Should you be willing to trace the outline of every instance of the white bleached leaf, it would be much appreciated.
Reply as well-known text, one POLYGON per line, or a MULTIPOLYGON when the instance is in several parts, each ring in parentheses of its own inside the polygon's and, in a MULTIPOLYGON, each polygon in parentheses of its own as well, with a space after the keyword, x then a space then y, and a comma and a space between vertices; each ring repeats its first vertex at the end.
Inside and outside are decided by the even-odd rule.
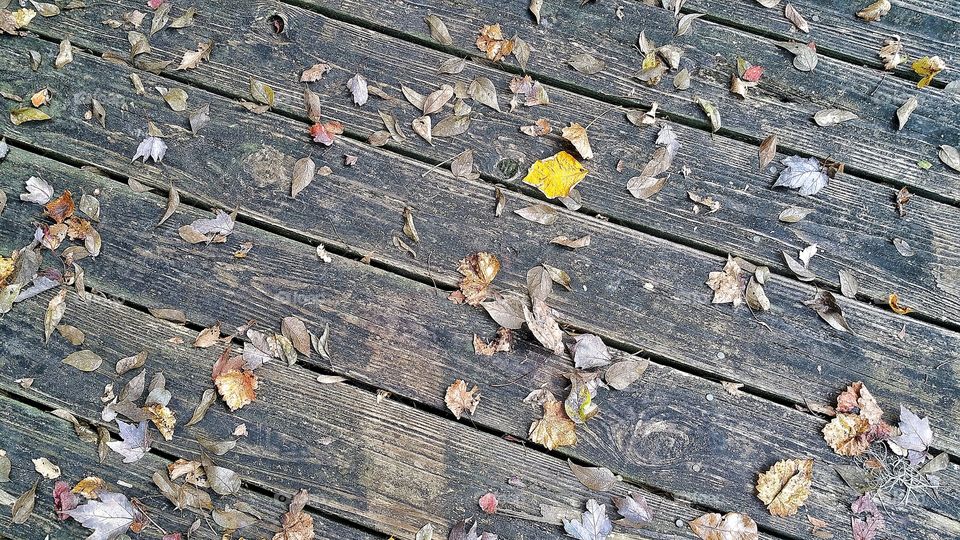
POLYGON ((142 158, 143 163, 146 163, 148 159, 153 159, 154 162, 159 163, 163 158, 167 149, 166 143, 158 137, 151 136, 147 136, 139 145, 132 161, 142 158))
POLYGON ((818 159, 813 157, 802 158, 797 156, 790 156, 783 159, 781 163, 787 167, 779 176, 773 187, 782 186, 799 190, 800 195, 814 195, 827 185, 829 177, 818 159))
POLYGON ((607 516, 605 506, 596 502, 594 499, 589 499, 586 504, 587 511, 583 512, 579 520, 571 520, 563 519, 564 530, 570 536, 578 540, 605 540, 611 534, 613 527, 611 522, 607 516))
POLYGON ((20 200, 30 202, 34 202, 38 204, 43 205, 50 201, 54 193, 54 188, 47 182, 41 178, 31 176, 27 181, 25 185, 27 192, 20 195, 20 200))

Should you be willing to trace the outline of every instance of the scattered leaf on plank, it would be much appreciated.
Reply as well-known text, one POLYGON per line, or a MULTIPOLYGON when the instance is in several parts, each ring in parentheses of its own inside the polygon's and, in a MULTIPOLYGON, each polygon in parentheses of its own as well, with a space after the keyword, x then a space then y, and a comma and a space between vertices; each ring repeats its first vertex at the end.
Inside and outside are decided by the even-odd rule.
POLYGON ((175 69, 180 70, 196 69, 203 61, 209 61, 211 52, 214 44, 213 40, 209 40, 204 42, 198 42, 197 49, 191 51, 189 50, 184 53, 180 65, 175 69))
POLYGON ((756 486, 758 497, 765 504, 772 515, 783 517, 794 515, 805 502, 809 496, 812 482, 813 459, 786 459, 777 462, 766 472, 760 475, 756 486))
POLYGON ((447 388, 445 396, 445 403, 447 407, 454 415, 459 420, 464 413, 474 414, 480 400, 479 388, 475 385, 472 389, 468 389, 467 383, 463 380, 457 379, 447 388))
POLYGON ((808 196, 816 194, 837 174, 843 172, 843 165, 830 162, 825 162, 813 157, 802 158, 798 156, 788 156, 780 162, 787 167, 780 174, 773 187, 786 187, 799 190, 800 195, 808 196))
POLYGON ((709 513, 689 522, 690 529, 702 540, 759 540, 759 535, 757 525, 755 521, 745 514, 731 512, 722 516, 718 513, 709 513))
MULTIPOLYGON (((548 198, 567 197, 575 186, 587 176, 588 172, 569 152, 561 151, 547 159, 536 161, 529 169, 527 175, 523 178, 524 183, 538 187, 548 198)), ((586 146, 586 150, 589 151, 589 143, 584 132, 583 136, 586 146)), ((564 128, 564 136, 567 137, 567 128, 564 128)))
POLYGON ((776 42, 778 46, 788 51, 794 55, 793 65, 796 69, 806 72, 813 71, 817 65, 818 61, 815 44, 812 41, 808 44, 793 42, 776 42))
POLYGON ((588 467, 579 465, 568 459, 568 464, 573 474, 581 484, 593 491, 607 491, 615 485, 617 481, 621 481, 622 477, 614 474, 608 469, 604 467, 588 467))
POLYGON ((741 279, 742 277, 742 269, 732 256, 728 256, 728 259, 722 271, 711 272, 706 283, 714 292, 712 303, 732 303, 734 307, 738 306, 742 303, 743 299, 741 279))
POLYGON ((946 68, 945 62, 937 56, 930 57, 925 56, 915 60, 912 64, 912 68, 914 72, 922 77, 916 86, 919 88, 926 88, 934 77, 946 68))
POLYGON ((431 37, 440 44, 448 46, 453 45, 453 40, 445 24, 438 16, 431 14, 424 19, 428 26, 430 31, 431 37))
POLYGON ((860 118, 854 112, 831 108, 822 110, 816 113, 813 118, 817 125, 824 127, 832 126, 855 119, 860 118))
POLYGON ((500 269, 500 261, 496 256, 488 252, 476 252, 461 260, 458 267, 458 272, 463 276, 459 283, 459 290, 452 293, 449 298, 457 303, 466 303, 470 305, 479 305, 490 293, 490 285, 500 269))
POLYGON ((653 513, 643 495, 639 493, 631 493, 625 497, 613 496, 612 501, 618 512, 623 517, 615 522, 616 524, 627 527, 636 528, 642 527, 646 524, 651 522, 653 518, 653 513))
POLYGON ((571 520, 563 518, 564 531, 570 536, 578 540, 606 540, 613 530, 613 525, 607 515, 605 505, 597 503, 594 499, 589 499, 586 504, 587 510, 583 512, 580 518, 571 520))
POLYGON ((484 25, 480 31, 476 43, 477 48, 484 53, 487 59, 496 62, 501 60, 508 55, 512 53, 515 45, 514 40, 504 38, 500 24, 484 25))
POLYGON ((891 8, 891 3, 887 0, 878 0, 859 11, 855 14, 860 18, 864 20, 873 22, 877 21, 889 12, 891 8))

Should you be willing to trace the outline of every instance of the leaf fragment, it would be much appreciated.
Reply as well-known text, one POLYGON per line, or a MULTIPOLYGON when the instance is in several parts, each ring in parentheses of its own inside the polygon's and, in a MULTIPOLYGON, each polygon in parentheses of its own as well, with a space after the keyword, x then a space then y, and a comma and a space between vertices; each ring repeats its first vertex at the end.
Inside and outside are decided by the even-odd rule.
POLYGON ((468 390, 468 385, 464 380, 457 379, 447 388, 445 396, 445 403, 447 407, 454 415, 459 420, 463 414, 468 413, 473 416, 479 403, 480 397, 479 389, 476 385, 471 389, 468 390))

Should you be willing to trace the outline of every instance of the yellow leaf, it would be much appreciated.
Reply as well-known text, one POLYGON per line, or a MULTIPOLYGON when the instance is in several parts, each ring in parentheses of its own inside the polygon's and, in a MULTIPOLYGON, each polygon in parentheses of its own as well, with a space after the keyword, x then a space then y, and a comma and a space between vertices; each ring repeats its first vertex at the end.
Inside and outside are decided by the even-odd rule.
POLYGON ((36 11, 26 8, 22 8, 12 13, 14 24, 17 29, 21 29, 28 25, 36 15, 36 11))
POLYGON ((565 151, 561 151, 552 157, 535 162, 530 168, 523 181, 528 184, 538 187, 548 198, 565 197, 569 196, 571 190, 589 173, 572 155, 565 151))
POLYGON ((104 480, 98 477, 89 476, 83 479, 76 484, 72 489, 72 493, 81 495, 87 499, 94 499, 98 497, 98 492, 102 491, 106 486, 104 480))
POLYGON ((10 111, 10 116, 11 122, 15 125, 20 125, 29 121, 36 121, 49 120, 51 117, 45 112, 39 109, 28 107, 20 107, 10 111))
POLYGON ((532 441, 552 450, 561 446, 570 446, 577 443, 577 439, 574 422, 567 417, 562 403, 553 399, 543 402, 543 417, 533 422, 529 429, 529 435, 532 441))
POLYGON ((917 84, 918 89, 926 87, 937 74, 946 68, 944 61, 937 56, 929 57, 925 56, 913 62, 912 67, 915 72, 923 77, 917 84))
POLYGON ((571 123, 569 126, 562 129, 562 136, 573 144, 576 149, 580 154, 582 158, 587 160, 592 159, 593 155, 586 129, 578 123, 571 123))
POLYGON ((895 313, 903 315, 907 314, 913 311, 913 309, 902 305, 899 302, 899 296, 895 293, 890 293, 888 299, 888 303, 890 307, 895 313))
POLYGON ((837 454, 847 456, 856 456, 861 454, 871 445, 867 434, 870 427, 869 420, 859 415, 840 413, 835 417, 823 428, 822 432, 825 440, 837 454))
POLYGON ((169 441, 173 439, 173 434, 176 423, 176 419, 173 412, 167 407, 158 403, 155 403, 143 408, 159 431, 160 431, 165 440, 169 441))
POLYGON ((5 285, 6 281, 13 273, 15 269, 15 259, 11 257, 9 258, 0 256, 0 286, 5 285))
POLYGON ((786 459, 776 463, 766 472, 760 475, 756 487, 760 499, 765 504, 772 515, 783 517, 794 515, 804 503, 810 494, 810 488, 812 481, 812 475, 813 459, 786 459))

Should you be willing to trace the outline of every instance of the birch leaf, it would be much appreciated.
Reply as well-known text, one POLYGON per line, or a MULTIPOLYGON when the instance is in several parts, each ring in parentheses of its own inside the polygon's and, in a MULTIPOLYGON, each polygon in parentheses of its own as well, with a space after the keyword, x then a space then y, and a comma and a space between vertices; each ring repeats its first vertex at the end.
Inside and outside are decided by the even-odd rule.
POLYGON ((316 172, 316 164, 310 157, 305 157, 300 159, 294 164, 291 191, 291 197, 295 198, 301 192, 314 180, 316 172))
POLYGON ((471 82, 467 93, 476 101, 498 111, 501 111, 498 101, 496 89, 493 83, 489 78, 483 77, 478 77, 471 82))
POLYGON ((778 46, 785 49, 794 55, 793 65, 796 69, 806 72, 813 71, 818 63, 818 59, 813 41, 808 44, 792 42, 776 42, 778 46))
POLYGON ((67 356, 62 362, 73 367, 81 371, 87 372, 94 371, 100 367, 103 361, 100 356, 88 350, 81 350, 67 356))
POLYGON ((587 75, 592 75, 601 72, 605 67, 605 63, 589 54, 583 53, 573 55, 566 61, 572 68, 581 73, 587 75))
POLYGON ((250 79, 250 93, 254 100, 264 105, 273 106, 275 99, 275 91, 267 84, 252 77, 250 79))
POLYGON ((778 137, 776 134, 772 134, 764 139, 761 143, 759 149, 759 168, 762 169, 771 163, 776 156, 778 144, 778 137))
POLYGON ((623 479, 619 476, 615 475, 608 469, 604 467, 587 467, 576 464, 568 459, 568 464, 573 474, 581 484, 593 491, 607 491, 616 484, 616 482, 623 479))
POLYGON ((692 29, 692 25, 694 20, 703 16, 705 14, 699 13, 691 13, 683 16, 679 19, 675 36, 678 37, 688 34, 692 29))
POLYGON ((788 223, 796 223, 804 219, 804 218, 815 210, 811 209, 797 207, 788 207, 779 214, 778 218, 781 222, 788 223))

